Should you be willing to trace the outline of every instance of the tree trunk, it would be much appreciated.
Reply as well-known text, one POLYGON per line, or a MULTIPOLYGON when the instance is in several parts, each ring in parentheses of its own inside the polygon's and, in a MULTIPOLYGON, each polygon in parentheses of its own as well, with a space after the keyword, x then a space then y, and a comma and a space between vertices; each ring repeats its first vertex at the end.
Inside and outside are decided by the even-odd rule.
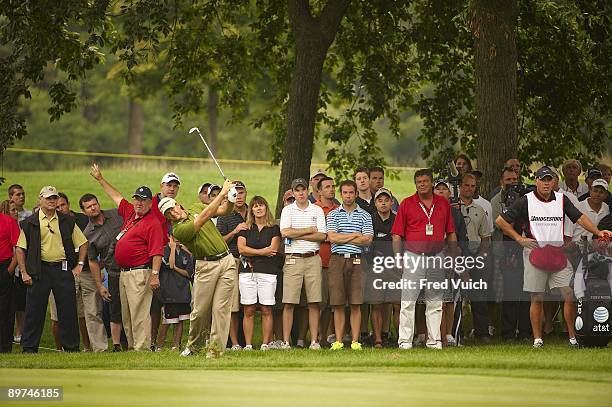
POLYGON ((290 86, 287 110, 286 126, 287 132, 283 147, 283 156, 276 209, 276 217, 279 217, 283 207, 282 198, 284 191, 289 188, 292 180, 296 178, 309 178, 309 171, 312 157, 317 106, 321 82, 323 65, 329 48, 334 40, 341 21, 347 9, 349 0, 329 0, 317 19, 312 16, 308 0, 288 0, 289 23, 295 43, 295 64, 290 86))
POLYGON ((207 109, 208 123, 209 146, 216 158, 217 152, 217 129, 218 107, 218 96, 217 89, 210 85, 209 86, 207 109))
MULTIPOLYGON (((142 154, 142 141, 143 137, 144 115, 143 106, 133 98, 129 98, 129 112, 128 135, 128 154, 142 154)), ((134 165, 139 161, 135 158, 131 160, 134 165)))
POLYGON ((475 90, 475 102, 477 118, 477 133, 478 141, 476 149, 478 168, 484 174, 481 184, 481 194, 488 199, 490 191, 499 184, 500 173, 505 161, 517 156, 518 143, 517 128, 517 82, 516 77, 517 65, 516 28, 518 11, 516 0, 472 0, 470 12, 470 27, 474 36, 475 90))

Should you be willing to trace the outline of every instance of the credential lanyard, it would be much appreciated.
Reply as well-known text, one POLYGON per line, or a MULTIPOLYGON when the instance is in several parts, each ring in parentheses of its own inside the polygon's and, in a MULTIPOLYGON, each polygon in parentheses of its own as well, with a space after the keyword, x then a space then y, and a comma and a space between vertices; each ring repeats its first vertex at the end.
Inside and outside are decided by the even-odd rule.
POLYGON ((427 218, 428 224, 431 224, 431 219, 435 206, 435 204, 433 204, 428 214, 425 207, 420 201, 419 204, 420 206, 427 218))

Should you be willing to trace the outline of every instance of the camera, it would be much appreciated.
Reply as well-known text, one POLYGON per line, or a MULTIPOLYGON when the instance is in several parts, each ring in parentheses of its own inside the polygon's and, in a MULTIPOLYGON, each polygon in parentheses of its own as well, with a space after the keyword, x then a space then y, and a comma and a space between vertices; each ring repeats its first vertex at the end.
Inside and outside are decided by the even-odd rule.
POLYGON ((508 185, 501 191, 502 195, 501 197, 502 207, 502 211, 505 213, 516 201, 516 200, 530 192, 536 190, 536 187, 534 185, 530 185, 519 183, 519 184, 508 185))

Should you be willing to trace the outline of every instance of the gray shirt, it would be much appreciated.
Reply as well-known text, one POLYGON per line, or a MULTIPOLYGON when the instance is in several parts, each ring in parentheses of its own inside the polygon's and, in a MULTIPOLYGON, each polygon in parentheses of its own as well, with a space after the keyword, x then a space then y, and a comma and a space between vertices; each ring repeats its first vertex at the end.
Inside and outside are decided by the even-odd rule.
POLYGON ((116 242, 116 237, 119 233, 123 224, 123 220, 116 209, 111 209, 102 211, 104 218, 104 223, 100 225, 90 221, 85 228, 84 233, 89 242, 88 255, 88 260, 98 260, 98 256, 107 270, 118 271, 118 267, 114 261, 114 249, 116 242))

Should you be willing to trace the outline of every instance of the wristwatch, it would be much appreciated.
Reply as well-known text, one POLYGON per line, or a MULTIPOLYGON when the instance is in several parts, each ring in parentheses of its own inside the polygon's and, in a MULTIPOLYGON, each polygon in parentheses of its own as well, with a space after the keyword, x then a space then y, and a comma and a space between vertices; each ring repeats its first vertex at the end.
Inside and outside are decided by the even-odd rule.
POLYGON ((155 270, 152 270, 152 275, 156 276, 159 275, 159 271, 155 270))
POLYGON ((78 265, 84 266, 85 262, 84 264, 84 261, 78 261, 78 265))

